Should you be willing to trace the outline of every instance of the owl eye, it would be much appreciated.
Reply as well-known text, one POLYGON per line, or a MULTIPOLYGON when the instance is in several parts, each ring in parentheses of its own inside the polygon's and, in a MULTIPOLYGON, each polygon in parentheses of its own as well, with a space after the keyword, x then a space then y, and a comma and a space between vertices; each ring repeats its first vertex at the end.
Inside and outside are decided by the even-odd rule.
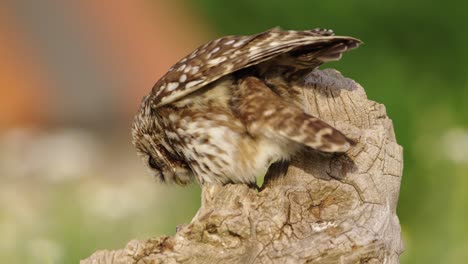
POLYGON ((160 168, 155 159, 151 156, 150 156, 148 160, 148 163, 151 168, 156 170, 160 171, 160 168))

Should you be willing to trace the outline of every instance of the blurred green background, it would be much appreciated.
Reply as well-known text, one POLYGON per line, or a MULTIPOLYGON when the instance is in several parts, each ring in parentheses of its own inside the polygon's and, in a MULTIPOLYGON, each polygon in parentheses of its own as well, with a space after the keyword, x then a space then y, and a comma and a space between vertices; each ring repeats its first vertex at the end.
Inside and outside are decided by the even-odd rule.
POLYGON ((465 28, 467 4, 461 1, 428 2, 424 1, 312 1, 246 0, 228 1, 206 0, 153 1, 147 0, 98 3, 91 1, 65 2, 21 0, 0 2, 0 55, 3 59, 0 63, 0 235, 0 263, 76 263, 98 249, 122 248, 130 239, 175 233, 175 225, 189 222, 199 206, 199 188, 195 185, 185 188, 162 186, 153 182, 134 153, 130 141, 129 131, 132 116, 138 107, 140 99, 168 67, 200 44, 219 36, 231 34, 252 34, 277 26, 289 29, 331 28, 338 34, 354 36, 364 41, 365 45, 345 55, 342 60, 325 66, 335 68, 361 84, 366 90, 369 98, 386 105, 388 114, 393 120, 398 141, 404 148, 405 161, 398 212, 402 226, 405 245, 402 263, 466 263, 468 259, 468 157, 468 33, 465 28))

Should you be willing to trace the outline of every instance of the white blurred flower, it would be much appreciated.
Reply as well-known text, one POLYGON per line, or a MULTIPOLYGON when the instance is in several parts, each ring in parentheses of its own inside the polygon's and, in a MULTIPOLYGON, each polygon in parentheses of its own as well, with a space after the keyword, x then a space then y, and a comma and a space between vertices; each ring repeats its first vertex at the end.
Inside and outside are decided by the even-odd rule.
POLYGON ((442 152, 445 158, 456 163, 468 164, 468 130, 463 129, 459 128, 455 128, 447 131, 442 137, 441 142, 442 148, 442 152))

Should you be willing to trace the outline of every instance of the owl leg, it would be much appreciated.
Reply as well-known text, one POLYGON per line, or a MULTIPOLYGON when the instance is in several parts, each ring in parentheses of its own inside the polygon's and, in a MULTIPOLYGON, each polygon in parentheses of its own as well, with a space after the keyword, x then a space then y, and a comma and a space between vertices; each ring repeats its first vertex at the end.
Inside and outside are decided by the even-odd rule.
POLYGON ((354 143, 340 132, 323 121, 306 113, 298 107, 288 102, 276 94, 261 80, 253 76, 249 76, 239 80, 239 88, 236 92, 236 97, 235 110, 244 124, 247 128, 248 132, 254 136, 263 136, 271 139, 274 141, 280 141, 285 138, 308 146, 317 150, 327 152, 346 152, 354 143))

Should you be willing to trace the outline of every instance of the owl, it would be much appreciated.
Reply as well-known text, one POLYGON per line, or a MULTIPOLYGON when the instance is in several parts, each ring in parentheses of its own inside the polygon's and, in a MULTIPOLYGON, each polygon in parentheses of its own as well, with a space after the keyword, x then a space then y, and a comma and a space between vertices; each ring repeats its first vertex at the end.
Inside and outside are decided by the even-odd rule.
POLYGON ((226 36, 204 44, 172 66, 143 99, 139 110, 135 117, 132 129, 133 143, 137 151, 156 178, 163 182, 173 182, 182 186, 194 180, 203 185, 235 183, 254 184, 257 177, 273 163, 286 161, 305 148, 311 148, 323 152, 347 152, 354 143, 342 133, 325 122, 305 112, 301 95, 306 76, 324 62, 339 60, 343 52, 358 47, 360 40, 351 37, 335 36, 331 30, 318 29, 301 31, 283 31, 277 27, 259 34, 247 36, 226 36))

